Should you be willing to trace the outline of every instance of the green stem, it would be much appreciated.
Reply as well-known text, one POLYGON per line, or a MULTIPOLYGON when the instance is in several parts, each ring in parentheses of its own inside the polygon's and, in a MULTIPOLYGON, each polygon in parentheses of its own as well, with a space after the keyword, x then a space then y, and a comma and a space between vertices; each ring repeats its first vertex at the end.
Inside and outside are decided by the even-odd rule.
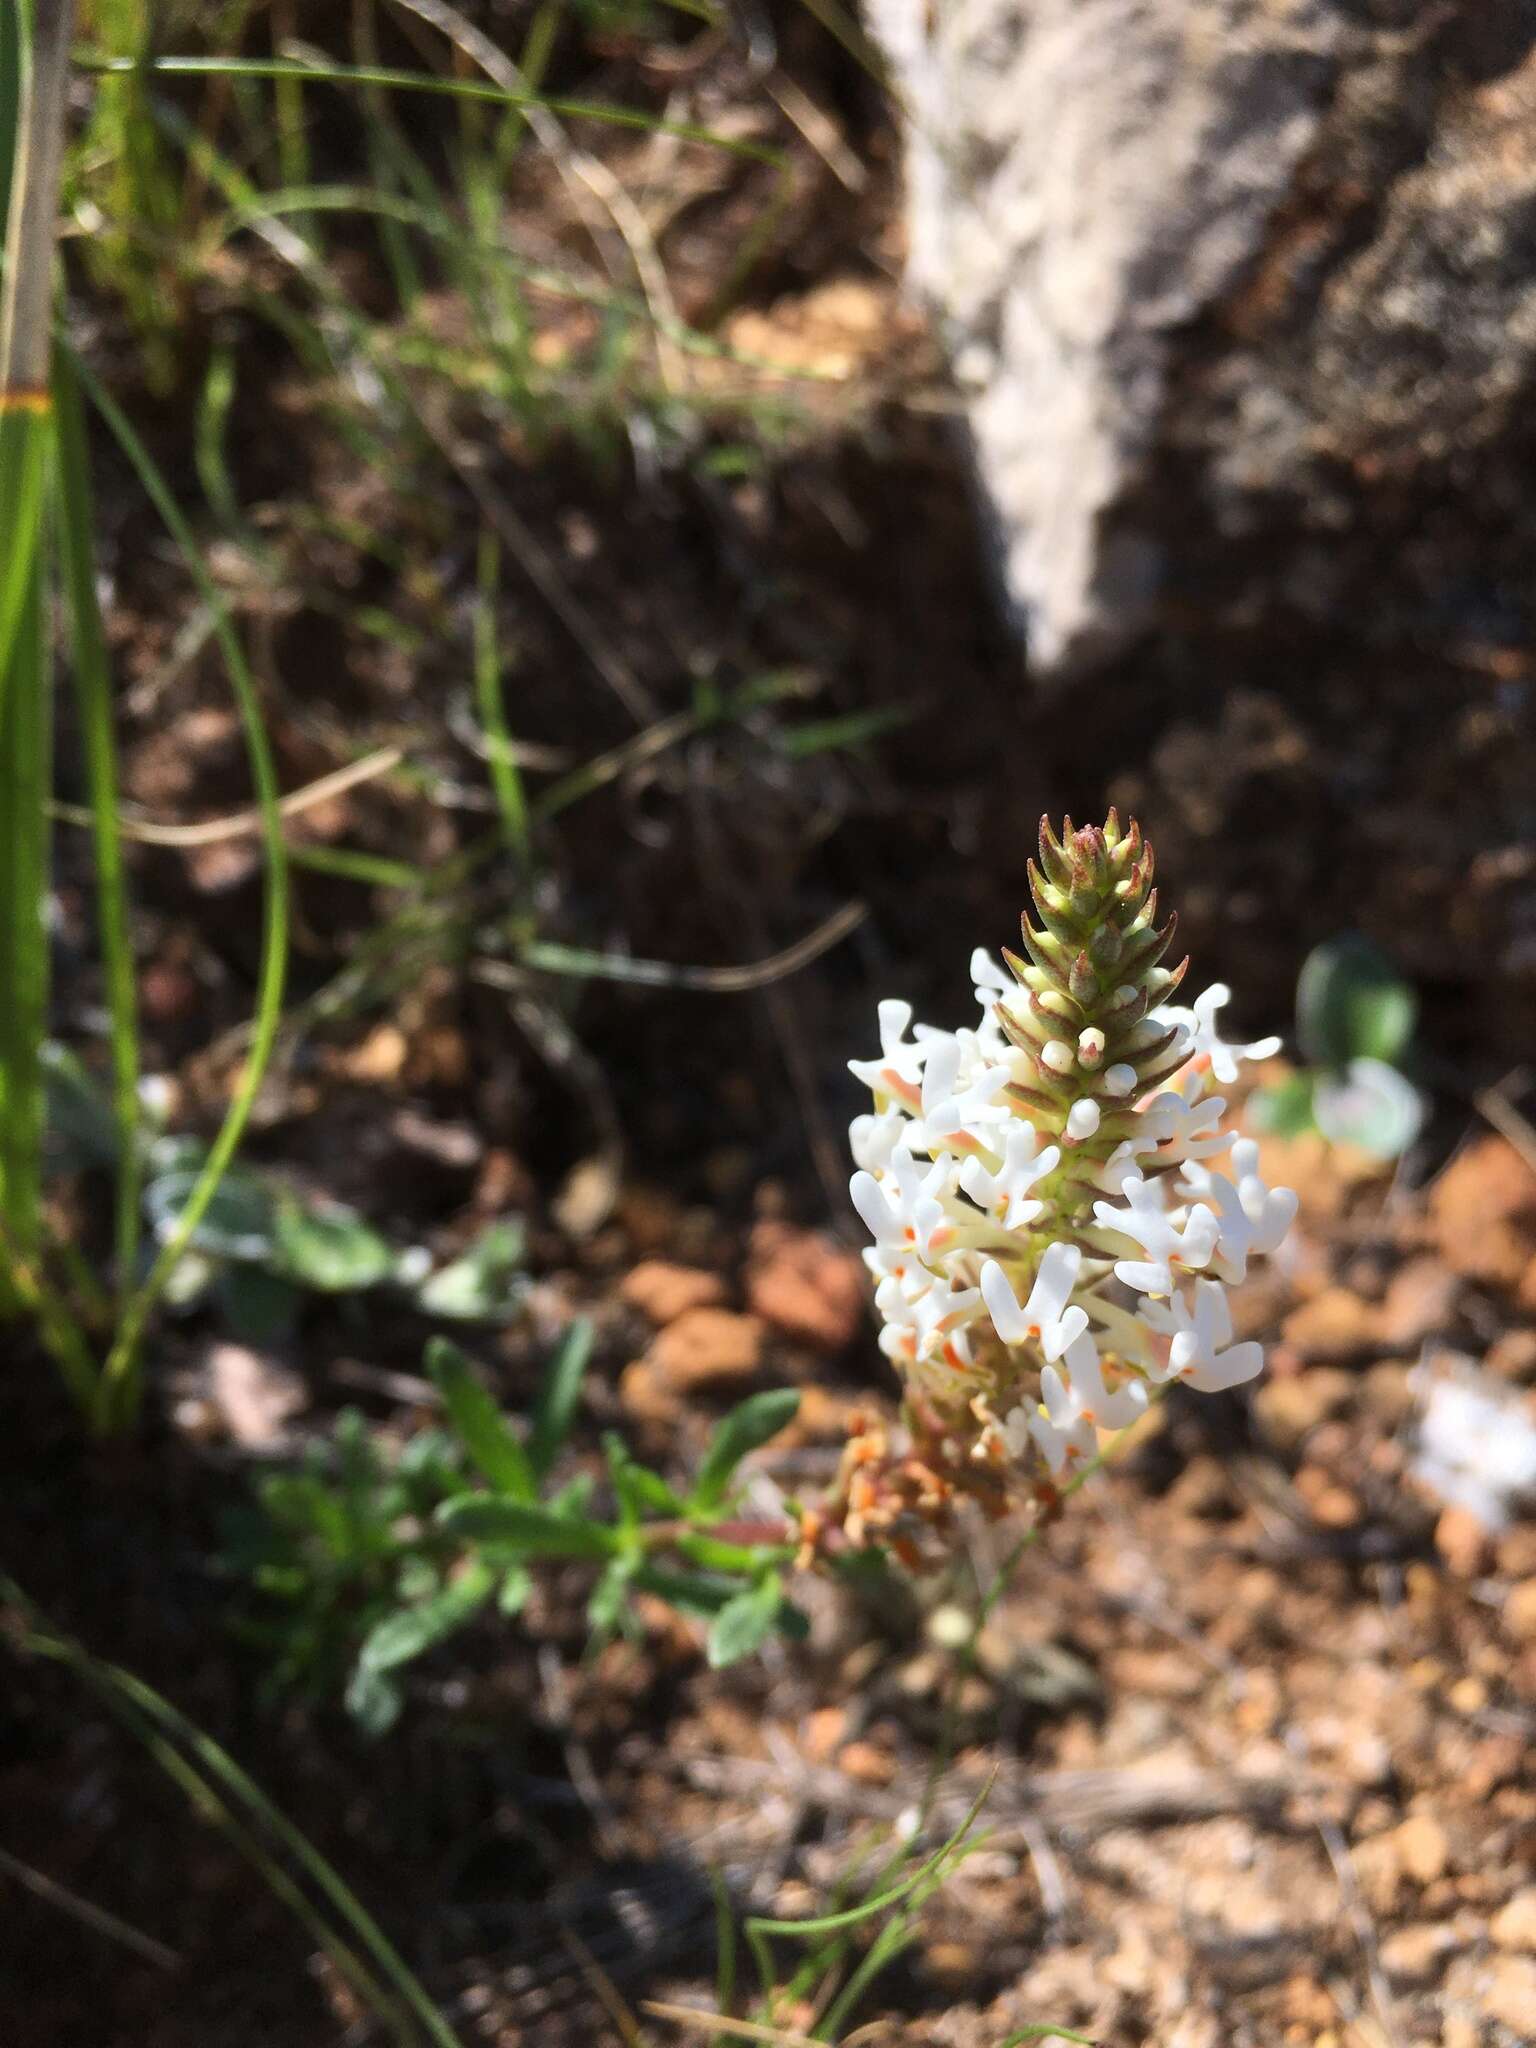
POLYGON ((110 1025, 118 1151, 114 1212, 114 1255, 120 1299, 133 1287, 138 1260, 142 1166, 140 1147, 139 1054, 134 968, 122 841, 119 829, 116 759, 109 664, 96 590, 89 457, 78 383, 66 358, 55 366, 54 386, 59 458, 59 528, 62 566, 73 635, 73 674, 83 742, 97 881, 97 905, 110 1025))
POLYGON ((183 555, 187 568, 212 616, 238 706, 261 820, 266 876, 261 954, 251 1043, 223 1121, 175 1227, 161 1249, 145 1281, 129 1300, 104 1366, 96 1422, 106 1433, 125 1427, 135 1414, 141 1390, 140 1353, 149 1318, 194 1235, 235 1155, 265 1075, 280 1024, 288 938, 289 882, 276 772, 255 681, 222 596, 207 569, 193 535, 164 478, 119 407, 76 358, 75 369, 183 555))

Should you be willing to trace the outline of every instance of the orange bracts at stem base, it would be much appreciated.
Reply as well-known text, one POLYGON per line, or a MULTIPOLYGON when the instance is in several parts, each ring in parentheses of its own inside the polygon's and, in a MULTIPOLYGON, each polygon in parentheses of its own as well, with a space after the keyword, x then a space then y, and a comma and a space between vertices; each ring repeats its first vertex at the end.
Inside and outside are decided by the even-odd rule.
POLYGON ((0 415, 7 413, 22 413, 45 416, 52 412, 52 399, 50 391, 45 387, 22 386, 10 391, 0 392, 0 415))

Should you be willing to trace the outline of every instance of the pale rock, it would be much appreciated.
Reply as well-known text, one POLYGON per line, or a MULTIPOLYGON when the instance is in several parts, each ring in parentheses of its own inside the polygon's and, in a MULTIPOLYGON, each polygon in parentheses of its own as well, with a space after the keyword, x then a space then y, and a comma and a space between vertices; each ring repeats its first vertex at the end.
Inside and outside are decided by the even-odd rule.
POLYGON ((1527 1955, 1536 1954, 1536 1886, 1527 1886, 1518 1891, 1492 1918, 1489 1929, 1491 1937, 1499 1948, 1527 1955))
POLYGON ((1394 1984, 1406 1988, 1418 1988, 1431 1984, 1438 1978, 1445 1955, 1458 1946, 1458 1938, 1452 1929, 1442 1923, 1410 1924, 1395 1930, 1381 1941, 1380 1958, 1383 1969, 1394 1984))
POLYGON ((1450 1859, 1450 1848, 1445 1829, 1431 1814, 1411 1814, 1394 1832, 1394 1839, 1403 1868, 1411 1879, 1421 1886, 1432 1883, 1444 1875, 1450 1859))
POLYGON ((645 1259, 631 1269, 620 1285, 621 1298, 658 1325, 667 1325, 692 1308, 721 1306, 725 1299, 725 1286, 719 1274, 658 1259, 645 1259))
POLYGON ((1481 2000, 1482 2015, 1509 2029, 1517 2041, 1528 2042, 1536 2038, 1536 1960, 1526 1956, 1505 1955, 1496 1959, 1481 2000))

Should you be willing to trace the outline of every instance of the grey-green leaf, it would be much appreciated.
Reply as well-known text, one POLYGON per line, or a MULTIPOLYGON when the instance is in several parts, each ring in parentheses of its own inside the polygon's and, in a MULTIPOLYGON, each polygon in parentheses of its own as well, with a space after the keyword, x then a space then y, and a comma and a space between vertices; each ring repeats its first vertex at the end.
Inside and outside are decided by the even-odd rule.
POLYGON ((496 1401, 464 1352, 444 1337, 436 1337, 428 1342, 425 1355, 428 1371, 442 1395, 451 1424, 477 1468, 499 1493, 532 1502, 537 1494, 536 1477, 528 1453, 506 1422, 496 1401))
POLYGON ((696 1511, 711 1509, 724 1499, 737 1466, 747 1454, 761 1447, 790 1423, 798 1409, 800 1396, 795 1389, 775 1389, 751 1396, 722 1420, 714 1433, 699 1470, 689 1505, 696 1511))
MULTIPOLYGON (((256 1176, 235 1167, 223 1176, 190 1241, 193 1249, 210 1255, 260 1260, 272 1255, 276 1226, 275 1207, 270 1189, 256 1176)), ((157 1237, 164 1243, 175 1234, 184 1208, 200 1177, 201 1167, 177 1165, 155 1175, 145 1187, 143 1201, 157 1237)))
POLYGON ((1411 1039, 1418 1009, 1414 991, 1397 973, 1391 961, 1372 941, 1359 934, 1345 934, 1316 946, 1303 964, 1297 985, 1297 1025, 1299 1046, 1310 1061, 1329 1068, 1342 1069, 1352 1058, 1365 1057, 1391 1063, 1399 1060, 1411 1039))
POLYGON ((520 1221, 505 1218, 488 1226, 462 1256, 429 1277, 418 1290, 419 1305, 429 1314, 465 1321, 490 1321, 507 1315, 514 1306, 524 1281, 520 1270, 525 1248, 525 1235, 520 1221))
POLYGON ((276 1246, 280 1270, 290 1279, 319 1292, 341 1293, 365 1290, 392 1276, 396 1261, 391 1245, 359 1215, 344 1207, 311 1208, 289 1198, 278 1203, 276 1218, 276 1246))
POLYGON ((353 1671, 346 1690, 345 1705, 367 1734, 378 1736, 388 1731, 398 1717, 403 1704, 403 1695, 399 1684, 386 1674, 359 1664, 353 1671))
POLYGON ((1363 1057, 1350 1060, 1342 1075, 1326 1074, 1318 1077, 1314 1099, 1315 1125, 1331 1143, 1348 1143, 1382 1161, 1397 1158, 1414 1142, 1424 1122, 1426 1104, 1418 1089, 1397 1069, 1379 1060, 1363 1057))

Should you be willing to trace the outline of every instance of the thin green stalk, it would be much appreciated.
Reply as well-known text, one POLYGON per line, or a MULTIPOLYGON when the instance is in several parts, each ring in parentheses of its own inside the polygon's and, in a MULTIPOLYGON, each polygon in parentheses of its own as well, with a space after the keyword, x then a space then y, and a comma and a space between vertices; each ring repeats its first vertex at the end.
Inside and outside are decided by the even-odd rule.
POLYGON ((527 806, 502 696, 502 669, 496 625, 496 608, 499 586, 500 549, 497 538, 488 528, 481 529, 477 560, 477 602, 474 621, 474 667, 477 701, 487 746, 490 774, 497 801, 504 841, 525 881, 532 867, 527 806))
POLYGON ((114 1256, 119 1299, 133 1286, 138 1263, 141 1179, 138 1021, 126 878, 118 815, 118 791, 111 681, 104 632, 96 594, 91 483, 83 413, 77 381, 66 358, 59 358, 54 381, 59 471, 58 514, 61 564, 71 626, 74 684, 80 719, 97 879, 97 912, 109 1015, 118 1152, 114 1213, 114 1256))
MULTIPOLYGON (((919 1812, 926 1819, 952 1756, 958 1719, 958 1702, 961 1682, 975 1671, 979 1639, 1023 1557, 1042 1537, 1050 1523, 1042 1518, 1031 1523, 1014 1543, 992 1577, 979 1604, 968 1635, 951 1667, 943 1701, 940 1733, 925 1785, 919 1812)), ((1170 1383, 1151 1389, 1146 1411, 1116 1433, 1059 1488, 1058 1500, 1064 1503, 1121 1454, 1142 1429, 1156 1406, 1167 1396, 1170 1383)))
POLYGON ((186 566, 213 618, 239 711, 261 822, 266 874, 260 966, 250 1047, 222 1124, 174 1229, 162 1247, 145 1281, 128 1301, 103 1369, 97 1424, 109 1432, 131 1420, 141 1391, 140 1352, 149 1317, 194 1235, 234 1157, 259 1092, 280 1026, 288 941, 289 884, 276 772, 255 681, 223 598, 206 567, 194 537, 163 476, 123 413, 88 370, 76 360, 76 370, 183 556, 186 566))

